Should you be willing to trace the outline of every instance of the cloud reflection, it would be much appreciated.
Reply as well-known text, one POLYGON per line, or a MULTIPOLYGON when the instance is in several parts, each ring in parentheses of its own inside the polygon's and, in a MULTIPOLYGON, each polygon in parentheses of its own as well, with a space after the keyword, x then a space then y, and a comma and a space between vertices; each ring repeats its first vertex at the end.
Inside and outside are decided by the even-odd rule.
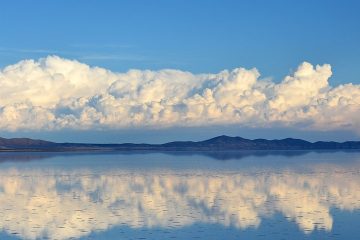
POLYGON ((186 170, 180 172, 167 170, 134 171, 121 169, 97 172, 89 169, 62 170, 53 168, 45 169, 0 169, 0 227, 5 232, 26 239, 35 239, 47 237, 51 239, 65 239, 85 236, 95 231, 102 231, 117 226, 126 226, 134 229, 147 228, 181 228, 196 223, 211 223, 234 227, 239 229, 258 228, 264 218, 269 218, 279 212, 289 220, 294 222, 306 233, 319 229, 330 231, 334 222, 330 210, 334 208, 351 211, 360 208, 360 180, 359 167, 346 168, 333 165, 319 165, 313 169, 302 172, 289 169, 280 171, 264 170, 237 172, 192 171, 186 170))

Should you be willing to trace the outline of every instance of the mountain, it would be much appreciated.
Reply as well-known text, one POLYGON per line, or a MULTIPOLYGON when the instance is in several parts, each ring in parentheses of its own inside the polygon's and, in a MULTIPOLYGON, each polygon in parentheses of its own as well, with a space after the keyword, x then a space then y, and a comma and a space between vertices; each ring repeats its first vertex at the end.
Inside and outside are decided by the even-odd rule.
POLYGON ((334 142, 324 142, 326 141, 310 142, 299 139, 289 138, 277 140, 257 139, 252 140, 239 137, 231 137, 223 135, 202 141, 178 141, 161 144, 136 144, 132 143, 114 144, 96 144, 74 143, 58 143, 40 140, 35 140, 27 138, 14 138, 12 139, 0 138, 0 151, 86 151, 219 151, 254 150, 335 150, 360 149, 360 141, 334 142))
POLYGON ((0 149, 12 149, 31 148, 40 148, 45 147, 56 146, 57 144, 53 142, 46 141, 40 140, 36 140, 28 138, 14 138, 10 139, 2 138, 0 136, 0 149))
POLYGON ((288 138, 279 140, 256 139, 252 140, 239 137, 231 137, 223 135, 216 137, 204 141, 194 142, 189 141, 183 142, 179 141, 162 144, 161 147, 170 148, 177 150, 197 149, 208 150, 318 150, 325 149, 329 150, 334 149, 360 149, 360 141, 351 141, 339 143, 340 142, 327 142, 321 141, 312 143, 301 139, 288 138))

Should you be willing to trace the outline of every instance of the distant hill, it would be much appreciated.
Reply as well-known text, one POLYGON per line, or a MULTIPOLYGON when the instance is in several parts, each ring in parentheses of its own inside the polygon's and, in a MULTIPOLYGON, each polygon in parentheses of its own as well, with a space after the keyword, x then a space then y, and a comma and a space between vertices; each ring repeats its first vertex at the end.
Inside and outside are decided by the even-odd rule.
POLYGON ((257 139, 252 140, 239 137, 231 137, 223 135, 202 141, 178 141, 161 144, 135 144, 131 143, 115 144, 96 144, 74 143, 58 143, 40 140, 35 140, 27 138, 14 138, 12 139, 0 138, 0 151, 85 151, 216 151, 239 150, 341 150, 360 149, 360 141, 334 142, 326 142, 322 141, 314 142, 309 142, 304 140, 289 138, 277 140, 257 139))
POLYGON ((13 138, 9 139, 3 138, 0 137, 0 149, 12 149, 31 148, 38 148, 55 146, 58 144, 56 143, 55 143, 47 141, 30 139, 31 138, 13 138))
POLYGON ((160 145, 162 146, 160 147, 179 149, 179 150, 186 149, 218 150, 300 150, 341 149, 360 149, 360 141, 349 141, 340 143, 338 142, 314 142, 314 143, 299 139, 289 138, 278 140, 257 139, 253 140, 243 138, 239 137, 231 137, 223 135, 209 139, 204 141, 194 142, 189 141, 185 142, 172 142, 160 145))

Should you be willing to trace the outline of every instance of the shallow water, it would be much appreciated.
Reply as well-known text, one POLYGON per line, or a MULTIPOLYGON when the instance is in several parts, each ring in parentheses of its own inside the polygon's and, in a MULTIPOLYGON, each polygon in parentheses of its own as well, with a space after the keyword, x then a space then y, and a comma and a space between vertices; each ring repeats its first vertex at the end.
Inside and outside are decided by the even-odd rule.
POLYGON ((360 152, 246 152, 232 153, 178 154, 149 153, 145 154, 65 154, 59 155, 40 153, 0 153, 0 239, 358 239, 360 232, 360 152))

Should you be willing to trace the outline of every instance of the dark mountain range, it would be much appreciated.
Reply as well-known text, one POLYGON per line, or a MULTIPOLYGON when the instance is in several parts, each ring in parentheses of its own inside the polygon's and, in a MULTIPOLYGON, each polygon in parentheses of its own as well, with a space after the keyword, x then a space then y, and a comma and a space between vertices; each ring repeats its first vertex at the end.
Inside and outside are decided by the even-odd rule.
POLYGON ((2 138, 0 136, 0 150, 3 149, 9 149, 33 148, 38 148, 55 146, 58 144, 56 143, 55 143, 47 141, 30 139, 31 138, 14 138, 10 139, 2 138))
POLYGON ((278 140, 274 140, 258 139, 252 140, 239 137, 230 137, 225 135, 202 141, 179 141, 162 144, 135 144, 131 143, 115 144, 96 144, 74 143, 58 143, 40 140, 35 140, 27 138, 14 138, 12 139, 0 138, 0 151, 42 151, 46 152, 63 151, 147 151, 219 151, 254 150, 343 150, 360 149, 360 141, 334 142, 326 142, 322 141, 316 142, 309 142, 304 140, 289 138, 278 140))

